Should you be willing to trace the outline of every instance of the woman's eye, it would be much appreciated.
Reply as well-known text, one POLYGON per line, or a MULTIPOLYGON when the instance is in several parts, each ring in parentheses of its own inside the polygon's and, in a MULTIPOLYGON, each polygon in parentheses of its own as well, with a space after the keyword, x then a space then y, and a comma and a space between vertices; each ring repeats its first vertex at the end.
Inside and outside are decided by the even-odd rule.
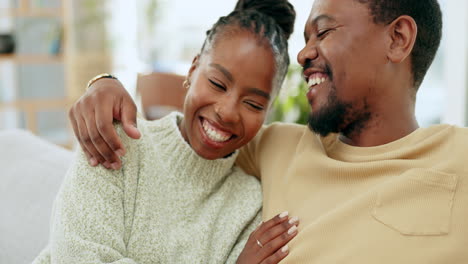
POLYGON ((210 79, 208 79, 211 84, 215 86, 215 87, 224 91, 227 89, 222 85, 218 83, 213 81, 210 79))
POLYGON ((248 105, 255 110, 262 111, 264 108, 261 106, 257 104, 250 102, 246 102, 247 106, 248 105))

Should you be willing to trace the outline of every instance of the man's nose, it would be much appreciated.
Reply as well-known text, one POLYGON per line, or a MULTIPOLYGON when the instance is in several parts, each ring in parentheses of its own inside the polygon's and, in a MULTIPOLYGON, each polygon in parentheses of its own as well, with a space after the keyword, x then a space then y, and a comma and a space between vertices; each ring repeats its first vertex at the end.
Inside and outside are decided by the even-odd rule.
POLYGON ((316 59, 318 55, 317 48, 315 43, 311 41, 308 41, 308 42, 304 48, 299 52, 297 56, 297 60, 300 65, 304 67, 307 61, 312 61, 316 59))

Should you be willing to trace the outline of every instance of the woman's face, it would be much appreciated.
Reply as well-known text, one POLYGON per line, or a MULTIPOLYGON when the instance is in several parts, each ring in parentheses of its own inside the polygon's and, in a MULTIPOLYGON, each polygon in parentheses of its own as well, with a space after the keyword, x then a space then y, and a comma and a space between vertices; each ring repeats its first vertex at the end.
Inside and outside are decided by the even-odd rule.
POLYGON ((191 85, 186 97, 184 107, 184 118, 181 124, 181 133, 197 154, 206 159, 215 159, 224 157, 246 144, 254 137, 263 124, 270 100, 275 72, 275 61, 270 47, 248 31, 239 31, 224 38, 219 38, 211 49, 195 59, 188 76, 191 85))

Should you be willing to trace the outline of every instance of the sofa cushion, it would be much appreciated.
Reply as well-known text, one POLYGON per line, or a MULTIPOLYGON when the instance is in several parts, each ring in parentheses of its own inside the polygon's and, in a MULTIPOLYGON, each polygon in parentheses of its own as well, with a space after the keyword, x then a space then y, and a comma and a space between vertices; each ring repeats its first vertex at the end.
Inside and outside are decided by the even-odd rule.
POLYGON ((47 244, 49 233, 49 222, 53 201, 58 191, 60 185, 73 156, 72 152, 47 142, 23 130, 0 131, 0 210, 0 263, 30 263, 47 244))

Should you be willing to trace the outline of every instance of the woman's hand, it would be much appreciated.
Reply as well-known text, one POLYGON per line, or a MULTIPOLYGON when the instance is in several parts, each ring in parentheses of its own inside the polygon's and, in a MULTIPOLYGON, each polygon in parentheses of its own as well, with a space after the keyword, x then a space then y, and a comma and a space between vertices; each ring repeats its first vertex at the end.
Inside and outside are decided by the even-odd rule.
POLYGON ((250 264, 254 263, 269 264, 278 263, 288 255, 289 251, 287 244, 290 240, 296 236, 298 231, 297 228, 299 221, 297 217, 289 218, 288 213, 284 212, 261 224, 250 236, 246 244, 237 261, 237 264, 242 264, 246 263, 250 264))
POLYGON ((86 92, 72 107, 69 111, 69 117, 75 134, 82 148, 86 155, 91 166, 96 166, 101 163, 108 169, 119 169, 121 166, 121 161, 119 157, 125 155, 125 150, 123 145, 113 126, 114 119, 122 121, 124 131, 131 138, 138 139, 141 135, 136 126, 136 120, 137 108, 131 97, 122 85, 118 80, 104 78, 96 81, 88 88, 86 92))

